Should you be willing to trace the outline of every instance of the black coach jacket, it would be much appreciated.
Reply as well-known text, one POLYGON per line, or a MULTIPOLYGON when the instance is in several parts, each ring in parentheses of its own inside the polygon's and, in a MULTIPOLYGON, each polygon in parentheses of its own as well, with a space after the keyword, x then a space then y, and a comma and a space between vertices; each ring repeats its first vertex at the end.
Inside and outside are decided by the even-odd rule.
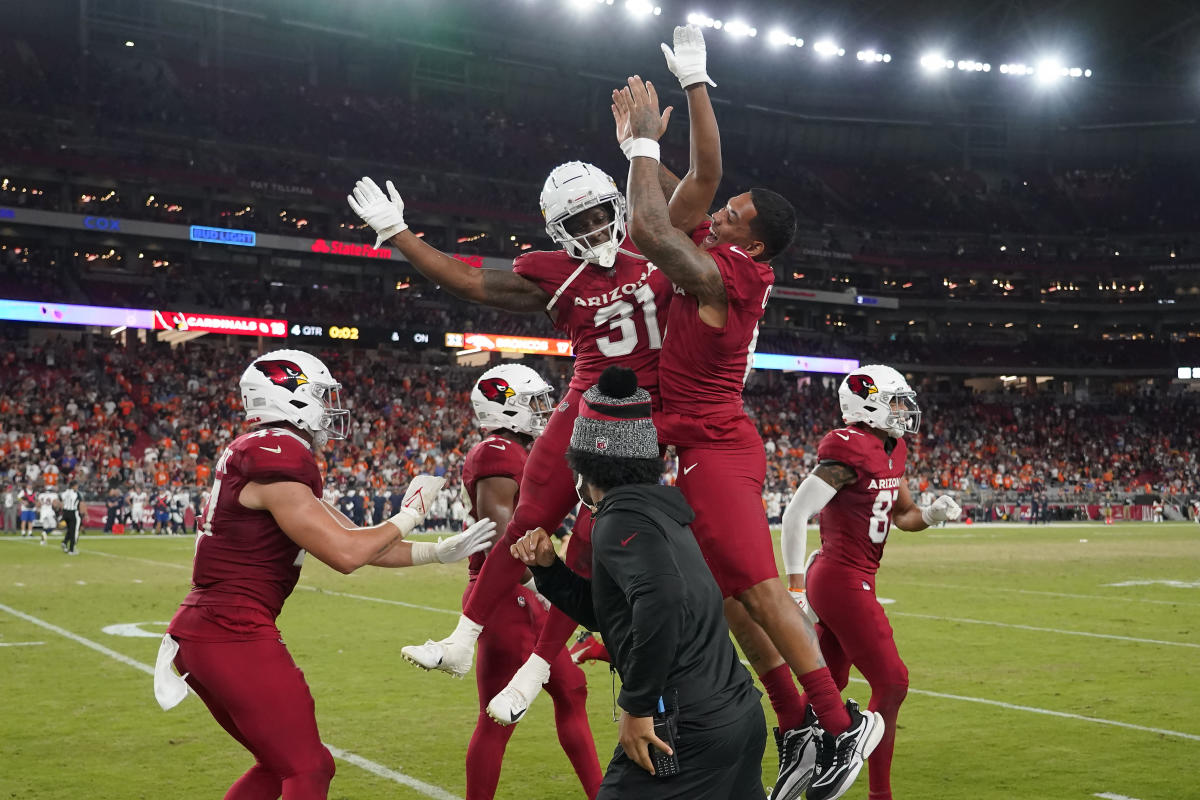
POLYGON ((600 502, 593 531, 593 578, 589 581, 572 572, 560 559, 548 568, 532 567, 539 592, 581 625, 601 633, 624 685, 616 702, 626 711, 635 716, 651 716, 661 696, 669 707, 677 697, 682 719, 699 728, 726 725, 760 702, 761 697, 733 647, 723 612, 723 597, 688 526, 695 516, 677 488, 639 483, 611 490, 600 502))

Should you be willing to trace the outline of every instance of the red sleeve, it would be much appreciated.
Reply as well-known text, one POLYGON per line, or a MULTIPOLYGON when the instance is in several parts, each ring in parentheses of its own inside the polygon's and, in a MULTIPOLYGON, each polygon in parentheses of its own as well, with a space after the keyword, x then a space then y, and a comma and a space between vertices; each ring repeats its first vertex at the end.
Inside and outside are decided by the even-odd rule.
POLYGON ((231 464, 246 480, 267 483, 283 481, 299 482, 308 485, 319 499, 323 493, 323 481, 313 455, 303 444, 288 436, 269 436, 250 440, 236 455, 231 464))
POLYGON ((866 459, 865 440, 865 435, 853 429, 838 429, 827 434, 818 445, 818 461, 834 461, 856 469, 865 463, 866 459))

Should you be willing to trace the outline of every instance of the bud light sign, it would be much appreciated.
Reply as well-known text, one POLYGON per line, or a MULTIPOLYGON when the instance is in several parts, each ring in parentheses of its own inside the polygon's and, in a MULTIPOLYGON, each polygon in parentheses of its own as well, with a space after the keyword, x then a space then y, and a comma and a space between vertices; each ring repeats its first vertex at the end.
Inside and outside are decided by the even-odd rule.
POLYGON ((256 233, 251 231, 192 225, 190 229, 190 239, 199 242, 204 242, 252 247, 256 245, 256 233))

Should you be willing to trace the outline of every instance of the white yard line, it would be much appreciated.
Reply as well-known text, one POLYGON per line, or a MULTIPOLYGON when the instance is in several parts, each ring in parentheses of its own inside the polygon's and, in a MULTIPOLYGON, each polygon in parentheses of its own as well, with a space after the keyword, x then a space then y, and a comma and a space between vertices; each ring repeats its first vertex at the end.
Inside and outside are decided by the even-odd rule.
POLYGON ((1048 628, 1009 623, 923 614, 908 612, 889 611, 889 616, 898 616, 958 623, 983 625, 1016 629, 1030 631, 1132 642, 1160 645, 1194 648, 1200 649, 1200 644, 1194 643, 1161 640, 1070 630, 1048 628))
POLYGON ((1130 797, 1125 795, 1107 792, 1102 793, 1097 793, 1092 796, 1098 798, 1102 798, 1102 800, 1137 800, 1137 798, 1130 797))
POLYGON ((461 612, 457 610, 452 610, 395 600, 373 597, 341 592, 304 585, 297 585, 297 589, 356 600, 379 603, 459 616, 461 612))
MULTIPOLYGON (((360 768, 374 775, 409 787, 423 795, 438 800, 462 800, 455 795, 439 787, 412 777, 330 744, 324 743, 335 757, 360 768)), ((153 675, 154 668, 77 634, 3 604, 0 604, 0 610, 18 618, 94 650, 148 675, 153 675)), ((147 703, 150 693, 150 688, 147 684, 147 703)))
POLYGON ((44 645, 46 642, 36 641, 31 641, 27 642, 16 642, 6 643, 0 642, 0 647, 9 647, 32 646, 44 645))
POLYGON ((958 590, 971 593, 984 591, 1013 593, 1067 598, 1127 602, 1136 602, 1161 605, 1184 606, 1196 606, 1200 607, 1200 603, 1192 602, 1153 599, 1112 595, 1095 595, 1032 590, 990 585, 964 585, 923 582, 900 579, 890 580, 883 581, 889 585, 893 584, 931 588, 958 590))

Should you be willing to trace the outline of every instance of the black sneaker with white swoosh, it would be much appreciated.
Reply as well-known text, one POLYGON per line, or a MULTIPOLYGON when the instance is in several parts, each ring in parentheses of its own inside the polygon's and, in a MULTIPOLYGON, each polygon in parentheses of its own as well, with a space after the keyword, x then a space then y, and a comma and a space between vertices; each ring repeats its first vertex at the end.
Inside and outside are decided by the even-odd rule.
POLYGON ((800 727, 781 733, 778 728, 773 729, 779 754, 779 771, 777 780, 768 800, 798 800, 811 783, 816 763, 817 738, 821 734, 813 708, 809 706, 803 723, 800 727))
POLYGON ((807 800, 835 800, 847 792, 860 772, 864 762, 878 744, 884 734, 884 720, 878 712, 861 713, 857 704, 852 700, 847 700, 846 708, 851 720, 851 726, 836 738, 827 733, 821 732, 818 741, 816 765, 812 782, 806 794, 807 800))

